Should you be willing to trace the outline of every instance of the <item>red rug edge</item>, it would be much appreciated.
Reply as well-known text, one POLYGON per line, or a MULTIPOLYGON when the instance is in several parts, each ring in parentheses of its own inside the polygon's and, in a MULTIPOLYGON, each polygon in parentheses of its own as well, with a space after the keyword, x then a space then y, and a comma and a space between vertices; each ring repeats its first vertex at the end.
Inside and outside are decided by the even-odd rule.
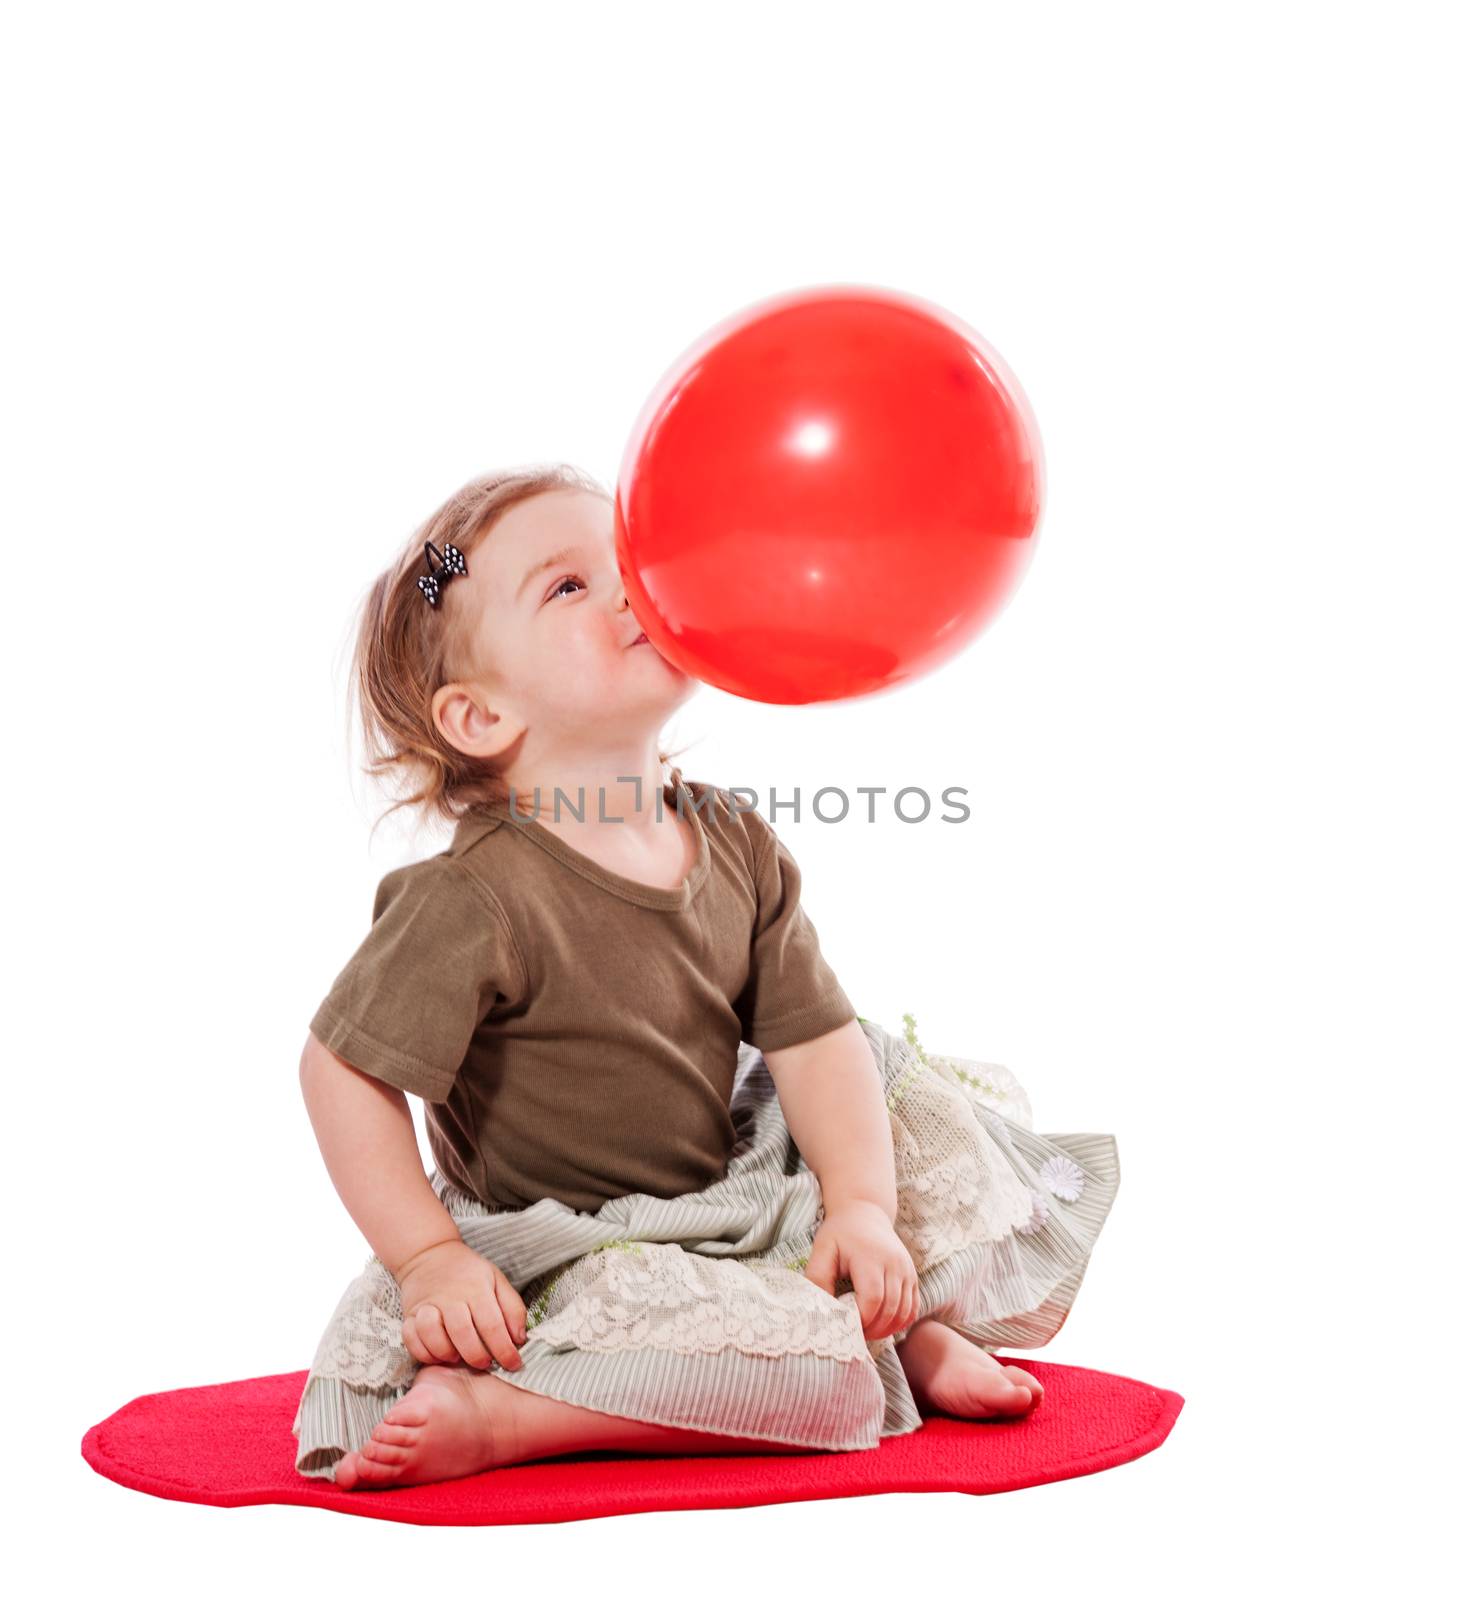
MULTIPOLYGON (((156 1394, 138 1396, 86 1431, 81 1442, 80 1455, 95 1472, 121 1486, 159 1498, 230 1509, 256 1505, 298 1506, 417 1525, 468 1526, 524 1525, 529 1522, 558 1523, 665 1510, 726 1509, 817 1500, 873 1497, 880 1494, 951 1492, 981 1497, 1060 1482, 1121 1466, 1155 1451, 1168 1437, 1186 1402, 1179 1392, 1124 1375, 1091 1368, 1083 1370, 1151 1391, 1159 1403, 1149 1426, 1136 1435, 1067 1463, 1067 1470, 1048 1473, 1021 1472, 982 1487, 940 1477, 896 1482, 888 1487, 817 1485, 812 1492, 752 1493, 697 1486, 646 1504, 572 1509, 567 1515, 509 1516, 501 1518, 481 1512, 460 1517, 437 1508, 419 1508, 360 1492, 338 1491, 316 1480, 316 1487, 303 1480, 302 1487, 214 1493, 138 1471, 110 1455, 102 1441, 106 1425, 122 1411, 156 1394)), ((262 1375, 258 1378, 224 1382, 254 1382, 282 1376, 305 1381, 307 1368, 298 1373, 262 1375)), ((963 1419, 927 1418, 944 1426, 968 1426, 963 1419)), ((880 1442, 879 1454, 914 1434, 880 1442)))

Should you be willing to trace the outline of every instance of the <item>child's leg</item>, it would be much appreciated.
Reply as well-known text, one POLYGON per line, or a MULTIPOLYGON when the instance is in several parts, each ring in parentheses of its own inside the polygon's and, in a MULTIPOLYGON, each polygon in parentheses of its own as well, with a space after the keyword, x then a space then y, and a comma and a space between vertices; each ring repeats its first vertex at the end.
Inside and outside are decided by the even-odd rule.
POLYGON ((526 1403, 520 1423, 522 1453, 519 1460, 591 1450, 649 1453, 689 1454, 710 1453, 809 1453, 820 1448, 672 1427, 604 1413, 517 1389, 517 1397, 526 1403))
POLYGON ((810 1447, 656 1425, 600 1412, 546 1397, 502 1381, 495 1372, 435 1364, 421 1367, 409 1392, 386 1413, 360 1451, 347 1452, 336 1465, 335 1482, 340 1488, 368 1488, 431 1482, 475 1474, 496 1467, 558 1455, 588 1451, 688 1454, 713 1453, 807 1453, 810 1447))

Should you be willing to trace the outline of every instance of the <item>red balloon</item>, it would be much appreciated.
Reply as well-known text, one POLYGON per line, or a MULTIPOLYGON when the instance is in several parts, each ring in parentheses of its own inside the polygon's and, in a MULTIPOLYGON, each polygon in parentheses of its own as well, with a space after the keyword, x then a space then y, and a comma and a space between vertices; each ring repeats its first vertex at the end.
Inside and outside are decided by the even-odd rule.
POLYGON ((615 498, 616 550, 631 606, 653 645, 680 669, 732 694, 765 702, 794 704, 859 697, 919 678, 962 650, 1003 607, 1032 557, 1044 496, 1043 455, 1035 417, 1015 377, 979 335, 945 310, 917 298, 877 287, 836 285, 786 293, 748 307, 714 327, 678 358, 647 400, 626 447, 615 498))

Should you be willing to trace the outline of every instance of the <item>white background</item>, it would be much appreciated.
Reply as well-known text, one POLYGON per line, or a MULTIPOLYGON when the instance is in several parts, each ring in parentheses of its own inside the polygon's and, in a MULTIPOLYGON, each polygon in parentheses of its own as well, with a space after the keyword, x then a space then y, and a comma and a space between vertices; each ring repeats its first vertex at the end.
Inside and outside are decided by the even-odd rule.
POLYGON ((7 692, 9 971, 9 1506, 24 1545, 83 1584, 126 1571, 154 1592, 494 1592, 582 1582, 603 1591, 748 1593, 774 1572, 856 1593, 1289 1593, 1327 1580, 1349 1593, 1437 1567, 1460 1461, 1468 983, 1466 63, 1450 5, 639 5, 48 7, 5 25, 7 692), (137 1394, 301 1369, 366 1247, 332 1190, 300 1099, 296 1068, 308 1016, 364 930, 380 874, 444 840, 368 828, 382 806, 355 773, 344 725, 352 607, 415 524, 465 478, 494 466, 565 458, 613 483, 636 410, 671 360, 714 321, 771 293, 834 281, 885 284, 944 304, 996 345, 1032 398, 1048 452, 1048 503, 1036 562, 1010 608, 961 658, 906 691, 836 707, 771 708, 703 688, 676 719, 687 775, 762 787, 967 786, 966 825, 776 822, 804 869, 808 909, 857 1008, 939 1050, 1007 1063, 1030 1090, 1039 1131, 1113 1131, 1123 1184, 1068 1326, 1036 1357, 1128 1374, 1183 1392, 1187 1407, 1163 1448, 1120 1469, 1006 1496, 911 1495, 496 1529, 422 1530, 282 1506, 224 1511, 129 1493, 83 1464, 82 1432, 137 1394))

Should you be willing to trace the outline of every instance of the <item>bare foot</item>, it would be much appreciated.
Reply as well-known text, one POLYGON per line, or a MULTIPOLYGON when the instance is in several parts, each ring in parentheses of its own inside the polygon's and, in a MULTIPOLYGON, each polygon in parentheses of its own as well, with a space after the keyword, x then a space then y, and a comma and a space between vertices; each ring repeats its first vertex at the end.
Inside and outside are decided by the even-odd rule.
POLYGON ((335 1484, 342 1489, 388 1487, 433 1482, 470 1475, 516 1460, 519 1450, 514 1414, 519 1394, 492 1370, 431 1364, 421 1366, 408 1393, 391 1407, 360 1450, 347 1452, 336 1465, 335 1484))
POLYGON ((919 1408, 969 1418, 1021 1416, 1031 1410, 1044 1393, 1039 1379, 1016 1365, 1005 1365, 954 1329, 925 1317, 912 1327, 896 1349, 919 1408))

